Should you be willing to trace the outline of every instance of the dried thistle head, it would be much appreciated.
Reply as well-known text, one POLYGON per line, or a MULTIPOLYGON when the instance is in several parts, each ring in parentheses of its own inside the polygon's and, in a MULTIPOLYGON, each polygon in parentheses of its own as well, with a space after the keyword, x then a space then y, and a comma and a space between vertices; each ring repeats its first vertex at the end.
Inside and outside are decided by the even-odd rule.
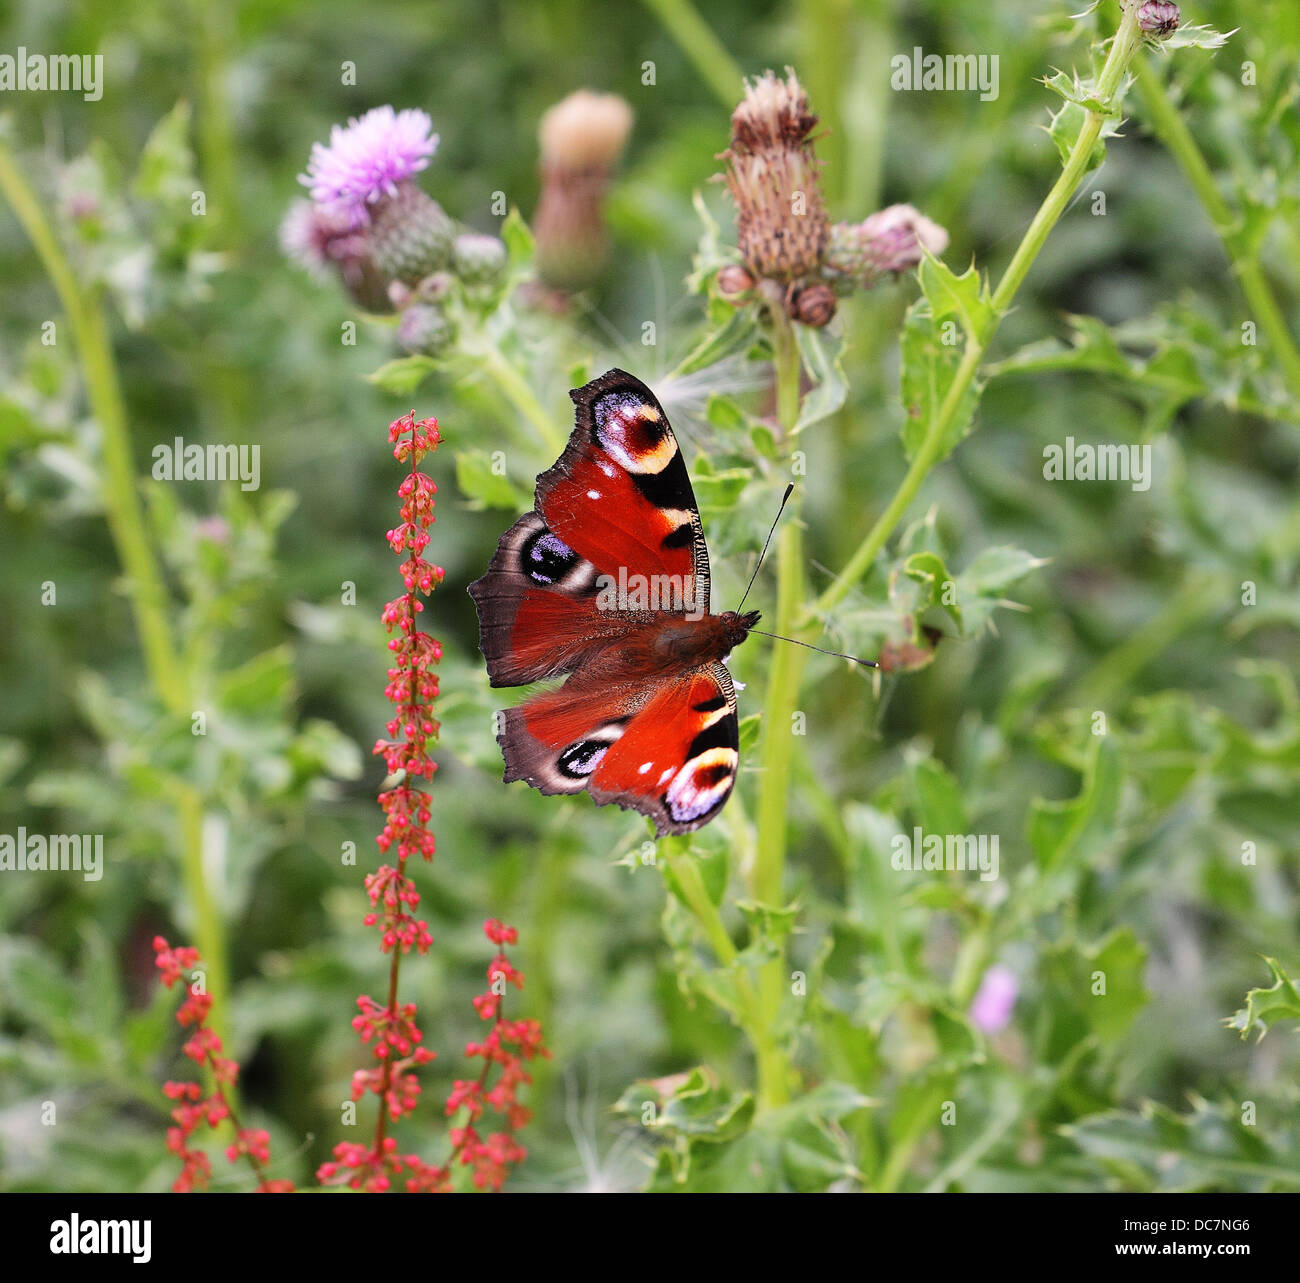
POLYGON ((786 78, 782 80, 769 70, 747 85, 745 96, 732 115, 732 149, 750 153, 782 147, 797 147, 809 142, 811 132, 818 122, 818 117, 811 111, 807 95, 791 68, 787 68, 786 78))
POLYGON ((573 92, 545 112, 539 124, 539 138, 543 166, 558 166, 569 171, 597 169, 608 170, 621 156, 632 126, 633 114, 627 102, 617 95, 597 93, 584 89, 573 92))
POLYGON ((745 96, 731 117, 731 147, 719 157, 728 163, 724 179, 736 205, 739 250, 747 268, 758 277, 790 282, 817 271, 831 230, 819 184, 819 165, 811 134, 818 122, 792 69, 783 80, 770 71, 747 84, 745 96))
POLYGON ((539 122, 541 194, 533 228, 536 240, 536 267, 544 284, 567 292, 583 288, 595 279, 609 250, 601 206, 609 177, 624 148, 632 126, 633 112, 625 100, 615 95, 578 90, 550 108, 539 122))

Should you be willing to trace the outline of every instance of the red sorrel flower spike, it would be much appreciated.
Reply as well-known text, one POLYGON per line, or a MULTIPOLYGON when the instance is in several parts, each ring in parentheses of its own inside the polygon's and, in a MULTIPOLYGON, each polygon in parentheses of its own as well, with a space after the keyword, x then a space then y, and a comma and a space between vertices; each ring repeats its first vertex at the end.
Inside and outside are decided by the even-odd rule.
MULTIPOLYGON (((206 1188, 211 1178, 211 1163, 206 1153, 189 1147, 189 1139, 203 1124, 214 1129, 229 1118, 235 1128, 235 1140, 225 1151, 232 1165, 243 1158, 253 1170, 259 1192, 291 1192, 294 1187, 290 1180, 269 1178, 266 1169, 270 1162, 269 1135, 265 1130, 242 1128, 226 1091, 236 1080, 240 1066, 233 1060, 222 1055, 222 1040, 205 1024, 211 1009, 212 997, 191 985, 175 1019, 181 1026, 195 1029, 183 1047, 184 1053, 209 1071, 214 1087, 206 1098, 199 1083, 170 1081, 163 1084, 163 1094, 177 1104, 170 1114, 175 1124, 167 1133, 167 1150, 180 1158, 183 1166, 172 1187, 176 1193, 206 1188)), ((155 962, 160 971, 162 983, 169 988, 200 964, 199 951, 190 947, 172 948, 162 936, 154 938, 155 962)))
MULTIPOLYGON (((355 1102, 372 1093, 380 1099, 372 1142, 341 1142, 316 1174, 322 1183, 364 1191, 450 1192, 453 1166, 467 1166, 478 1188, 500 1189, 511 1166, 526 1157, 514 1134, 528 1120, 528 1111, 517 1101, 516 1091, 530 1080, 523 1063, 546 1053, 536 1021, 505 1021, 501 999, 509 984, 522 989, 525 980, 504 955, 505 946, 517 942, 517 930, 491 918, 483 931, 498 950, 488 969, 490 989, 473 1001, 480 1018, 495 1022, 485 1040, 466 1049, 469 1055, 483 1058, 483 1069, 477 1081, 456 1083, 445 1107, 448 1117, 466 1109, 469 1124, 451 1130, 452 1152, 445 1164, 431 1166, 415 1155, 401 1154, 386 1127, 415 1111, 422 1090, 414 1071, 434 1059, 416 1022, 416 1005, 398 1000, 401 959, 413 949, 424 955, 433 943, 427 922, 414 916, 421 898, 406 868, 413 855, 429 861, 435 851, 430 795, 419 783, 432 779, 435 767, 428 750, 440 730, 432 708, 439 689, 433 667, 441 659, 441 646, 418 626, 423 601, 443 578, 443 570, 423 559, 434 517, 436 485, 419 470, 419 462, 443 440, 434 419, 415 420, 413 411, 390 423, 388 434, 395 458, 410 469, 398 488, 401 524, 386 533, 387 542, 398 557, 405 591, 383 609, 393 660, 385 693, 396 709, 375 749, 393 780, 378 796, 386 821, 376 840, 381 851, 397 858, 364 878, 370 909, 363 921, 379 931, 381 952, 391 954, 386 1000, 360 995, 352 1025, 374 1061, 353 1074, 350 1094, 355 1102), (502 1118, 505 1130, 480 1138, 472 1125, 489 1109, 502 1118)), ((251 1160, 261 1151, 251 1135, 240 1142, 251 1160)))

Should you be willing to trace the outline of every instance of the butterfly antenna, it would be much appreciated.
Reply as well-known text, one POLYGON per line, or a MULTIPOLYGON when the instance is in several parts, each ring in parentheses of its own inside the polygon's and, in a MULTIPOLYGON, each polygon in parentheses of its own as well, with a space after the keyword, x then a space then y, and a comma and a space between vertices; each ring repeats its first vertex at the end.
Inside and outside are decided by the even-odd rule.
POLYGON ((748 632, 758 635, 795 644, 828 655, 849 660, 865 667, 878 668, 879 663, 867 660, 842 652, 837 652, 794 639, 752 628, 748 632))
POLYGON ((784 493, 778 512, 766 539, 750 580, 739 604, 736 609, 738 614, 752 588, 769 546, 779 519, 794 488, 794 484, 789 482, 784 493))

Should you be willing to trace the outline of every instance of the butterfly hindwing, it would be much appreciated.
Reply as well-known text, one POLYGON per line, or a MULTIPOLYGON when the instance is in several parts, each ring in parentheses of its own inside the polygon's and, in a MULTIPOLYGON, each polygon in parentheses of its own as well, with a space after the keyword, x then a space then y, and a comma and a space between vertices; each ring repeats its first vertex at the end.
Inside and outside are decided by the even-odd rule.
POLYGON ((598 805, 613 804, 645 813, 653 820, 659 835, 692 831, 710 820, 725 802, 734 784, 738 763, 738 723, 733 683, 724 665, 719 661, 672 678, 612 685, 573 677, 559 690, 543 693, 506 712, 499 739, 505 756, 507 781, 523 779, 543 793, 575 793, 586 789, 598 805))

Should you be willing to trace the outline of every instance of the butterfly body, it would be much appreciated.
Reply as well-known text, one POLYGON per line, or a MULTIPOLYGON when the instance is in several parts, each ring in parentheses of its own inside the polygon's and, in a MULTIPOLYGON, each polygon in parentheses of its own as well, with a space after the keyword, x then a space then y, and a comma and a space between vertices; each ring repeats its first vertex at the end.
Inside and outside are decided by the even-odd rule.
POLYGON ((563 677, 564 682, 503 713, 499 735, 508 781, 522 779, 545 794, 588 792, 599 805, 612 803, 650 815, 659 834, 688 832, 713 819, 731 792, 738 766, 738 723, 734 687, 724 661, 759 619, 757 612, 711 614, 707 551, 689 476, 667 417, 649 389, 628 373, 614 369, 571 393, 576 407, 576 426, 561 459, 538 477, 535 506, 504 533, 486 574, 470 587, 480 619, 480 641, 492 686, 516 686, 563 677))

